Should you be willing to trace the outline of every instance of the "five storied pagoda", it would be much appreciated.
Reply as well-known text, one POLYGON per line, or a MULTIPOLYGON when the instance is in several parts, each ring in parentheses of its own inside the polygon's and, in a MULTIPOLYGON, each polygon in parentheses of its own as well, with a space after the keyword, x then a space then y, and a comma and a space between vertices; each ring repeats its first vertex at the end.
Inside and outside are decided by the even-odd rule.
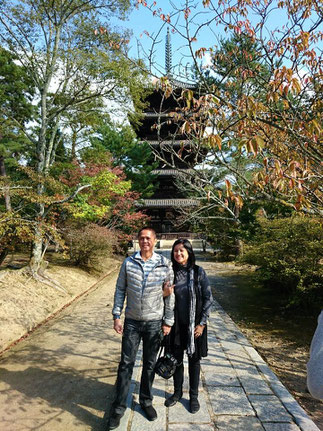
POLYGON ((188 232, 191 230, 189 224, 179 222, 184 211, 188 212, 198 204, 196 200, 185 196, 185 187, 178 187, 179 177, 182 182, 188 181, 190 175, 185 175, 185 170, 189 169, 190 164, 192 168, 196 162, 194 155, 188 151, 190 145, 187 137, 180 132, 180 122, 174 120, 173 114, 181 103, 181 94, 183 89, 190 89, 194 92, 197 91, 197 85, 174 79, 172 75, 172 55, 169 28, 166 36, 165 59, 165 66, 166 76, 172 88, 172 94, 166 98, 164 92, 157 88, 145 98, 146 106, 141 125, 137 131, 139 141, 149 143, 159 164, 158 168, 154 172, 157 176, 158 185, 153 196, 148 199, 140 200, 139 206, 152 218, 150 223, 161 239, 173 239, 180 236, 188 236, 188 232))

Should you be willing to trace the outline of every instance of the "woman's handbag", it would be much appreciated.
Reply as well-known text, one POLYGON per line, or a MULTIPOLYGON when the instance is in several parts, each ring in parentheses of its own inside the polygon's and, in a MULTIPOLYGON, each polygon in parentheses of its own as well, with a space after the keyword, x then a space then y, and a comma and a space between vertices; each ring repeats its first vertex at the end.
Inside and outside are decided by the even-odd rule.
POLYGON ((160 349, 158 358, 155 367, 155 373, 165 379, 168 379, 174 375, 178 362, 169 350, 169 336, 166 336, 162 345, 160 349), (164 350, 164 354, 162 354, 163 352, 164 350))

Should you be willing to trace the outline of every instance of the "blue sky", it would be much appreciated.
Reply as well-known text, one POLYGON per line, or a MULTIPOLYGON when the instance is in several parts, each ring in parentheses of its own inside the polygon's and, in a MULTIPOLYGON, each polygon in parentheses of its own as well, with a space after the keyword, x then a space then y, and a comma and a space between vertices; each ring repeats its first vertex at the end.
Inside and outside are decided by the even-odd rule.
MULTIPOLYGON (((137 58, 138 52, 138 42, 147 53, 151 47, 151 40, 145 33, 146 30, 152 37, 158 35, 158 42, 155 47, 154 58, 155 70, 157 74, 163 70, 165 58, 165 40, 167 29, 167 23, 163 23, 158 16, 153 16, 150 10, 144 7, 140 6, 132 11, 129 21, 123 23, 123 26, 132 30, 133 34, 131 41, 131 55, 137 58)), ((188 64, 192 62, 190 53, 185 45, 184 39, 176 32, 171 33, 173 60, 173 66, 180 64, 182 73, 186 72, 188 64)), ((227 37, 223 26, 216 26, 213 22, 212 26, 206 27, 200 31, 196 42, 193 43, 194 50, 204 47, 210 47, 219 44, 220 37, 227 37)), ((194 2, 197 6, 196 11, 192 10, 191 18, 195 15, 193 20, 196 25, 192 24, 191 27, 195 31, 196 26, 214 16, 208 9, 202 6, 202 0, 198 0, 194 2)), ((281 28, 286 22, 286 17, 282 12, 277 10, 273 12, 273 19, 267 23, 269 30, 281 28)), ((158 1, 158 5, 162 5, 162 13, 166 14, 172 10, 169 0, 158 1)), ((183 12, 180 19, 176 21, 176 30, 184 31, 183 23, 184 23, 183 12)), ((177 0, 174 2, 177 6, 183 3, 177 0)), ((175 24, 175 20, 173 18, 171 22, 175 24)), ((142 50, 140 55, 144 55, 142 50)), ((253 20, 252 15, 249 19, 253 20)), ((149 4, 153 3, 150 0, 149 4)))
MULTIPOLYGON (((164 73, 165 55, 165 40, 167 29, 167 23, 163 23, 158 16, 154 17, 148 9, 140 5, 138 9, 135 8, 131 13, 128 21, 122 23, 122 27, 129 28, 134 33, 130 44, 131 48, 130 52, 131 56, 138 57, 138 43, 141 45, 141 49, 146 50, 139 53, 142 58, 147 58, 147 53, 151 47, 151 40, 145 33, 146 30, 152 37, 158 35, 158 42, 155 47, 153 58, 153 71, 159 76, 164 73)), ((174 70, 175 74, 180 70, 182 74, 189 73, 189 67, 192 62, 190 53, 185 45, 185 41, 176 32, 171 34, 173 58, 173 67, 177 65, 178 68, 174 70)), ((215 45, 219 45, 219 38, 228 36, 223 26, 213 24, 205 28, 198 34, 197 41, 193 43, 194 51, 202 47, 210 47, 215 45)), ((272 5, 269 19, 267 19, 264 31, 265 37, 268 38, 271 31, 283 31, 287 23, 287 18, 285 12, 272 5)), ((214 16, 214 13, 202 6, 202 0, 195 0, 189 2, 198 6, 196 9, 191 8, 190 20, 196 14, 194 19, 195 25, 190 25, 193 30, 196 26, 214 16)), ((161 6, 165 15, 172 10, 171 4, 170 0, 159 0, 156 7, 161 6)), ((172 23, 176 26, 176 30, 183 31, 184 16, 181 12, 181 18, 177 21, 172 17, 172 23)), ((254 26, 259 21, 259 17, 251 13, 249 19, 254 26)), ((179 7, 184 2, 181 0, 173 0, 173 4, 179 7)), ((154 0, 148 0, 148 4, 152 4, 154 0)), ((207 63, 207 58, 202 61, 207 63)))

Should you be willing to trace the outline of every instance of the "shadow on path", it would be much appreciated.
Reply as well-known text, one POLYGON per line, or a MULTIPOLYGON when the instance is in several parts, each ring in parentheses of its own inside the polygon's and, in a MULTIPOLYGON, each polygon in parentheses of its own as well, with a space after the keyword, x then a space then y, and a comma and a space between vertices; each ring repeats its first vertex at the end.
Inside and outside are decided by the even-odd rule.
MULTIPOLYGON (((80 423, 90 425, 93 431, 101 431, 104 421, 98 417, 96 411, 106 411, 107 397, 113 390, 113 386, 104 383, 95 378, 87 377, 74 370, 46 370, 34 367, 29 367, 21 371, 12 371, 0 367, 0 380, 8 385, 8 394, 3 413, 8 421, 7 428, 3 421, 4 429, 10 429, 13 419, 19 430, 19 417, 25 426, 31 418, 38 423, 33 425, 29 428, 27 424, 26 429, 35 429, 44 426, 47 421, 61 422, 60 416, 64 411, 72 414, 76 420, 75 424, 80 423), (35 411, 34 407, 30 409, 36 402, 40 407, 35 411), (31 417, 34 413, 36 417, 31 417)), ((100 371, 91 369, 91 373, 100 371)), ((89 369, 84 371, 88 373, 89 369)))
POLYGON ((110 298, 115 284, 108 281, 67 309, 55 319, 47 323, 38 329, 28 338, 4 354, 0 360, 0 431, 27 431, 31 430, 54 431, 102 431, 105 427, 104 413, 109 410, 114 391, 114 385, 120 353, 120 337, 114 334, 110 320, 110 311, 106 305, 110 298))

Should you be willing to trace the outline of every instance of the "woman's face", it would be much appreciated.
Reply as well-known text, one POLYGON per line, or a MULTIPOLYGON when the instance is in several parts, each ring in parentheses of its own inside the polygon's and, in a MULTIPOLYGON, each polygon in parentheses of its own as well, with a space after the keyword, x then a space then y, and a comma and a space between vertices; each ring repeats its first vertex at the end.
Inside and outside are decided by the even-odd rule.
POLYGON ((184 246, 183 244, 177 244, 174 249, 174 258, 176 262, 182 265, 186 265, 187 261, 188 263, 189 256, 188 252, 184 246))

